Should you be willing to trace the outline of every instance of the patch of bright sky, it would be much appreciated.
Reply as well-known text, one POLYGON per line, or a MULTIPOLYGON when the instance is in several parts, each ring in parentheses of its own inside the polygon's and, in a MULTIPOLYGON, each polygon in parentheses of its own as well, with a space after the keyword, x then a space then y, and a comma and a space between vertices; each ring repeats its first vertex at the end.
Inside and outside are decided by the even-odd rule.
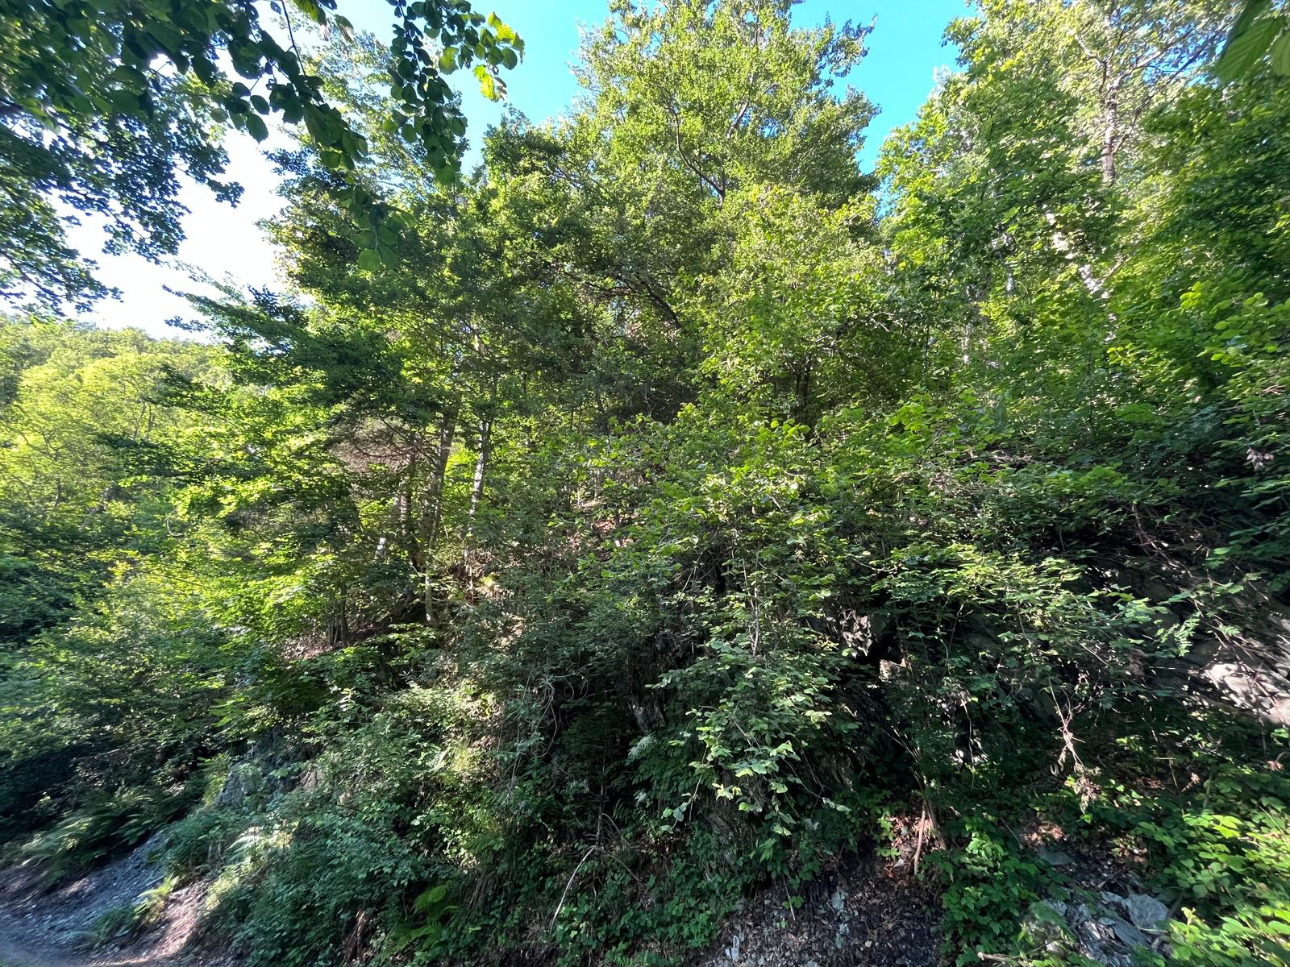
MULTIPOLYGON (((210 277, 242 287, 271 287, 279 283, 275 250, 256 223, 280 210, 281 201, 275 193, 279 180, 261 146, 243 134, 229 134, 226 144, 230 158, 228 175, 245 187, 238 206, 217 203, 209 191, 188 184, 180 198, 190 211, 183 221, 187 236, 174 263, 157 266, 137 256, 97 255, 99 279, 121 290, 121 300, 103 300, 88 317, 99 324, 114 327, 134 326, 155 335, 175 335, 164 323, 174 315, 192 315, 186 300, 168 291, 210 291, 191 277, 185 266, 195 266, 210 277)), ((936 69, 954 64, 954 50, 942 46, 942 33, 951 19, 968 13, 966 0, 806 0, 794 10, 795 25, 818 25, 826 19, 877 24, 868 41, 870 53, 846 82, 864 91, 880 110, 859 157, 863 167, 872 168, 883 138, 892 129, 911 121, 933 87, 936 69)), ((526 40, 524 63, 506 74, 509 102, 535 122, 567 112, 579 90, 569 66, 576 60, 582 29, 597 27, 607 16, 607 0, 495 0, 491 8, 526 40)), ((452 76, 460 84, 472 142, 502 115, 503 106, 484 99, 468 71, 452 76)), ((360 30, 370 30, 384 38, 389 32, 390 7, 382 0, 341 0, 339 7, 360 30)), ((98 252, 102 236, 96 227, 89 224, 69 231, 73 244, 86 254, 98 252)), ((474 148, 465 158, 468 169, 479 160, 474 148)), ((488 9, 487 2, 477 2, 477 9, 488 9)))

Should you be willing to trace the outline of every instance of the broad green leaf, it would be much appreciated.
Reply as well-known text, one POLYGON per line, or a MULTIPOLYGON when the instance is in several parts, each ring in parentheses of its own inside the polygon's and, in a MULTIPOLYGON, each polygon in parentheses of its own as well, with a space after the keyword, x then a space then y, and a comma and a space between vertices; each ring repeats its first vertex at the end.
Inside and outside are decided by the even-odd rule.
POLYGON ((248 133, 258 141, 264 141, 268 136, 268 130, 265 121, 257 114, 247 114, 245 122, 248 133))
POLYGON ((1257 62, 1267 51, 1273 41, 1282 30, 1284 21, 1279 16, 1260 19, 1254 19, 1242 28, 1240 24, 1234 29, 1215 68, 1216 74, 1225 81, 1234 80, 1249 72, 1257 62))
POLYGON ((1272 46, 1271 53, 1272 66, 1279 76, 1290 76, 1290 30, 1284 30, 1272 46))
POLYGON ((311 19, 320 25, 326 23, 326 15, 321 6, 316 0, 292 0, 294 5, 311 19))

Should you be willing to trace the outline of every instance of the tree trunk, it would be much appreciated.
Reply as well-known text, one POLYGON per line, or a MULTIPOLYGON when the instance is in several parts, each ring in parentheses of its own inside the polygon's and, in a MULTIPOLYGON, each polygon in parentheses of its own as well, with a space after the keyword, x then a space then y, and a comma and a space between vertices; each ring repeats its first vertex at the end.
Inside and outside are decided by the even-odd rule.
POLYGON ((492 419, 481 419, 479 426, 479 447, 473 479, 468 516, 468 525, 464 551, 464 561, 469 579, 470 556, 473 545, 475 519, 478 507, 482 499, 487 470, 491 452, 491 437, 492 419))
POLYGON ((455 435, 457 414, 455 408, 444 413, 438 435, 437 448, 425 496, 425 507, 422 518, 423 587, 426 621, 432 624, 434 617, 433 588, 434 552, 443 518, 442 506, 446 469, 455 435))
POLYGON ((408 549, 408 561, 414 572, 420 572, 424 566, 413 507, 413 492, 417 463, 416 456, 409 455, 403 489, 397 499, 397 510, 399 531, 408 549))
POLYGON ((1103 115, 1104 125, 1101 158, 1103 184, 1113 185, 1117 177, 1116 164, 1116 157, 1118 130, 1118 98, 1120 82, 1118 78, 1110 84, 1103 102, 1103 115))

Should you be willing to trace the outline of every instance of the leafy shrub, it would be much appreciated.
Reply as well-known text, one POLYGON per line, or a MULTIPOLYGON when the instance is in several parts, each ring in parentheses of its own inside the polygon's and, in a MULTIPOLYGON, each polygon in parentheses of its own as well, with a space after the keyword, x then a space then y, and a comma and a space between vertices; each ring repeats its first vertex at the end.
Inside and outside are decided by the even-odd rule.
POLYGON ((187 809, 197 799, 197 790, 187 786, 178 790, 160 790, 153 787, 129 787, 95 797, 50 828, 37 834, 23 845, 22 854, 39 862, 47 881, 54 882, 97 865, 125 848, 135 846, 187 809))
POLYGON ((1192 795, 1146 795, 1124 788, 1091 805, 1082 818, 1091 825, 1117 830, 1145 849, 1151 881, 1163 895, 1172 898, 1181 918, 1170 921, 1170 938, 1176 960, 1183 964, 1228 967, 1255 962, 1285 962, 1290 926, 1290 779, 1259 766, 1224 763, 1192 795))
POLYGON ((1022 919, 1035 902, 1047 896, 1052 880, 1040 862, 1020 848, 1011 832, 989 816, 968 817, 947 827, 946 832, 962 842, 949 851, 933 853, 928 857, 928 868, 942 881, 944 914, 942 925, 947 952, 957 952, 956 965, 978 963, 978 953, 1013 954, 1018 947, 1022 919))

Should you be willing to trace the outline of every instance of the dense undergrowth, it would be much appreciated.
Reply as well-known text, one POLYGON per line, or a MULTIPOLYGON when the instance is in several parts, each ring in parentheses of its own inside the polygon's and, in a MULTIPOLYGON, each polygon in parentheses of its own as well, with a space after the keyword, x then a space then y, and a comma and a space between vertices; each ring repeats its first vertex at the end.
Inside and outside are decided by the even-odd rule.
POLYGON ((382 127, 376 44, 328 48, 332 95, 349 104, 374 149, 357 177, 396 193, 405 224, 374 260, 343 202, 344 185, 305 149, 278 159, 290 175, 275 232, 287 259, 289 291, 198 302, 209 343, 155 340, 18 317, 0 329, 4 447, 0 483, 0 838, 59 878, 100 863, 166 826, 167 887, 206 877, 205 931, 234 941, 252 965, 379 963, 673 964, 708 946, 748 893, 776 876, 797 887, 845 852, 880 847, 893 815, 926 819, 925 877, 943 890, 946 957, 1077 964, 1078 944, 1037 934, 1035 904, 1079 892, 1037 843, 1104 857, 1172 905, 1168 933, 1141 956, 1210 966, 1284 961, 1290 918, 1286 705, 1274 704, 1289 656, 1290 90, 1266 63, 1224 86, 1204 70, 1230 11, 1226 3, 988 2, 950 29, 961 64, 884 148, 875 183, 853 161, 872 106, 840 81, 863 55, 865 29, 793 30, 786 1, 621 5, 583 51, 584 102, 564 121, 536 128, 514 115, 487 137, 483 168, 466 183, 435 188, 421 151, 382 127))

